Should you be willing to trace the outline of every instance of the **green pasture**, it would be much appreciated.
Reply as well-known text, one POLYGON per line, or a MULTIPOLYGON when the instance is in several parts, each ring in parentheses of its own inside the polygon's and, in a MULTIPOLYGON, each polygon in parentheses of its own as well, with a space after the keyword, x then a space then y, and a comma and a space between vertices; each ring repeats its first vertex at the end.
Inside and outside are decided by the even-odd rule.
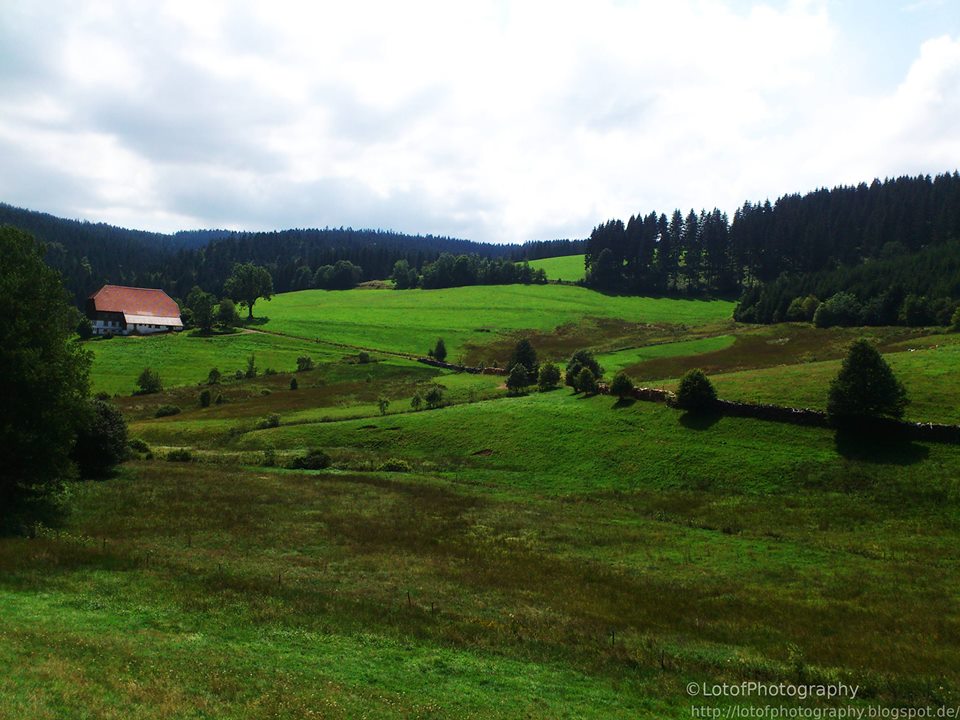
MULTIPOLYGON (((916 348, 884 353, 884 357, 905 387, 910 401, 905 416, 910 420, 953 424, 960 422, 960 344, 945 344, 941 341, 910 342, 916 348)), ((840 369, 840 359, 816 362, 790 364, 745 371, 710 375, 719 395, 726 399, 825 409, 829 385, 840 369)), ((675 389, 676 379, 668 381, 654 381, 643 384, 675 389)))
POLYGON ((157 371, 166 386, 190 385, 205 381, 210 369, 216 366, 225 376, 246 368, 247 358, 253 353, 260 371, 270 368, 280 371, 295 370, 297 357, 308 355, 318 362, 340 359, 346 352, 298 339, 256 332, 243 332, 205 337, 186 332, 151 336, 118 336, 108 340, 99 339, 86 342, 85 346, 93 353, 92 384, 94 392, 129 394, 136 389, 136 379, 146 366, 157 371))
MULTIPOLYGON (((134 461, 108 481, 71 485, 76 511, 61 530, 41 530, 36 538, 0 539, 0 655, 8 671, 0 681, 0 717, 509 718, 690 717, 687 683, 753 680, 856 683, 862 688, 858 706, 955 703, 960 685, 960 625, 956 593, 960 448, 915 442, 876 448, 839 444, 830 431, 736 418, 693 418, 655 403, 616 405, 611 397, 580 398, 564 389, 522 397, 481 400, 439 409, 316 423, 285 410, 280 428, 255 431, 246 421, 259 404, 274 402, 280 391, 234 403, 245 412, 218 418, 237 432, 213 437, 195 428, 202 411, 135 423, 133 431, 164 427, 203 461, 168 463, 157 441, 155 459, 134 461), (329 470, 304 474, 261 465, 262 449, 274 447, 282 459, 313 445, 328 449, 336 464, 329 470), (371 459, 406 458, 416 473, 370 472, 371 459)), ((386 388, 406 377, 397 369, 371 382, 386 388)), ((490 379, 459 375, 468 386, 490 379)))
POLYGON ((362 347, 424 355, 442 336, 448 349, 448 359, 456 360, 467 344, 483 344, 526 330, 547 333, 562 325, 579 324, 588 319, 606 319, 635 324, 673 324, 698 325, 729 319, 734 306, 731 302, 607 296, 581 287, 549 285, 506 285, 502 286, 480 286, 435 290, 380 290, 362 289, 343 291, 311 290, 277 295, 270 302, 257 305, 258 314, 269 319, 262 325, 264 329, 308 339, 320 339, 362 347))
POLYGON ((546 272, 548 280, 553 281, 575 282, 584 279, 585 275, 584 255, 562 256, 532 260, 528 263, 532 268, 542 269, 546 272))

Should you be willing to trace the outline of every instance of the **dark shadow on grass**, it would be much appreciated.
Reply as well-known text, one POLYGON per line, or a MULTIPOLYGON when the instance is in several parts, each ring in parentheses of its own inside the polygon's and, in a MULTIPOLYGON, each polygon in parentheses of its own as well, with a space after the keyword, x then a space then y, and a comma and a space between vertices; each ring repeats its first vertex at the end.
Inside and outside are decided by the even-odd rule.
POLYGON ((269 316, 256 316, 252 318, 246 318, 242 320, 242 326, 257 326, 266 324, 269 320, 269 316))
POLYGON ((617 398, 617 400, 612 407, 615 409, 620 409, 630 407, 634 405, 637 401, 636 398, 629 397, 617 398))
POLYGON ((927 447, 914 442, 900 434, 891 432, 867 431, 852 429, 837 429, 835 436, 835 444, 838 453, 847 459, 870 463, 906 466, 920 462, 928 457, 930 451, 927 447))
POLYGON ((708 430, 720 420, 722 416, 722 412, 714 409, 707 409, 696 411, 686 411, 680 418, 680 422, 685 428, 696 430, 708 430))

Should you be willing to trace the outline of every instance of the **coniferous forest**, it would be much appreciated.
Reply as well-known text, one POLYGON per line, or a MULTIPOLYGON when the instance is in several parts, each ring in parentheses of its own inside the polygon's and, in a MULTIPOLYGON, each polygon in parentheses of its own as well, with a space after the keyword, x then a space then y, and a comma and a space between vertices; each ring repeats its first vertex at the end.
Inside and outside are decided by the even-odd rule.
POLYGON ((294 229, 274 232, 186 231, 168 235, 71 220, 0 204, 0 222, 28 231, 45 244, 47 263, 59 271, 78 304, 105 282, 160 288, 181 299, 196 285, 219 295, 235 263, 251 262, 268 267, 276 292, 312 288, 342 289, 367 280, 393 278, 399 287, 449 287, 457 285, 545 281, 515 262, 585 252, 586 285, 598 290, 624 294, 740 298, 734 317, 743 322, 766 323, 809 319, 820 325, 947 324, 960 303, 960 175, 955 172, 934 176, 903 177, 782 196, 774 202, 746 203, 730 217, 720 210, 638 214, 625 221, 612 219, 596 227, 587 240, 532 241, 519 246, 372 230, 336 229, 294 229))
POLYGON ((619 293, 740 297, 736 320, 765 323, 789 320, 813 320, 819 305, 836 298, 821 314, 817 324, 928 324, 948 322, 960 299, 960 177, 956 172, 935 176, 907 177, 780 197, 776 202, 746 203, 730 218, 719 210, 684 213, 635 215, 625 222, 613 219, 593 229, 586 250, 587 285, 601 290, 619 293))
MULTIPOLYGON (((30 233, 45 245, 47 263, 61 272, 64 283, 78 304, 105 283, 162 288, 175 298, 184 298, 195 285, 220 296, 235 263, 253 262, 269 269, 276 293, 318 287, 338 290, 364 281, 389 278, 397 261, 403 261, 429 278, 429 287, 496 282, 538 282, 519 266, 514 273, 511 262, 527 259, 524 246, 494 244, 427 235, 409 235, 378 230, 330 229, 295 229, 272 232, 239 232, 223 230, 182 231, 171 235, 126 229, 105 224, 62 219, 47 214, 0 204, 0 225, 10 225, 30 233), (454 281, 440 272, 448 266, 444 256, 471 256, 466 265, 470 272, 454 281)), ((530 242, 531 258, 583 251, 583 240, 530 242)))

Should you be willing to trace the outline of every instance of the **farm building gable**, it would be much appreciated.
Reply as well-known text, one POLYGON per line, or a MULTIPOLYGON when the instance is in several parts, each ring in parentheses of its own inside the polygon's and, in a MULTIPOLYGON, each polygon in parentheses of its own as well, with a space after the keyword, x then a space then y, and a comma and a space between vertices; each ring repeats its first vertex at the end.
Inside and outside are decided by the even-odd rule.
POLYGON ((87 315, 92 322, 95 334, 147 334, 175 330, 179 330, 183 328, 178 305, 163 290, 110 285, 106 285, 87 299, 87 315))

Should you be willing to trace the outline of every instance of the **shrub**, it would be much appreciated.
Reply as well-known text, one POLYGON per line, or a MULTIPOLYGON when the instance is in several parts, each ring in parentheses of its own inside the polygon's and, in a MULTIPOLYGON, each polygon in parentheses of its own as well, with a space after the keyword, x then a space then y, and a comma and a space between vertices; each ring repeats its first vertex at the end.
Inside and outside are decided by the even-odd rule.
POLYGON ((215 385, 220 383, 222 376, 221 372, 217 368, 213 368, 208 372, 207 385, 215 385))
POLYGON ((583 368, 589 368, 596 381, 603 376, 603 369, 596 360, 591 352, 587 350, 577 350, 571 357, 566 366, 566 384, 578 390, 577 382, 580 373, 583 368))
POLYGON ((307 356, 301 356, 297 358, 297 372, 303 372, 312 370, 314 366, 313 362, 311 357, 307 356))
POLYGON ((237 370, 235 373, 235 379, 237 380, 241 380, 244 378, 244 374, 242 370, 237 370))
POLYGON ((412 468, 408 462, 402 459, 390 458, 381 464, 378 468, 379 471, 386 472, 411 472, 412 468))
POLYGON ((277 371, 274 369, 269 367, 265 369, 264 374, 266 376, 273 376, 277 374, 277 371))
POLYGON ((193 458, 191 451, 185 448, 171 450, 167 454, 166 459, 171 462, 191 462, 193 458))
POLYGON ((149 445, 143 440, 139 438, 131 438, 128 442, 128 446, 134 451, 141 453, 149 453, 150 449, 149 445))
POLYGON ((433 358, 441 362, 444 362, 447 356, 447 352, 444 341, 439 337, 434 348, 430 354, 433 358))
POLYGON ((905 390, 879 352, 864 338, 853 343, 838 374, 829 386, 827 409, 828 416, 835 425, 844 425, 851 421, 870 419, 901 419, 908 401, 905 390))
POLYGON ((87 420, 79 429, 73 451, 73 458, 77 464, 81 476, 86 478, 103 476, 114 466, 124 461, 128 454, 128 437, 127 426, 122 414, 114 405, 98 400, 92 400, 89 404, 87 420))
POLYGON ((247 366, 244 375, 247 378, 255 378, 257 375, 257 368, 255 362, 255 355, 251 354, 247 360, 247 366))
POLYGON ((847 292, 839 292, 828 299, 818 307, 813 317, 814 324, 818 327, 824 328, 836 326, 853 326, 859 324, 862 313, 862 305, 855 295, 847 292))
POLYGON ((699 411, 708 409, 716 403, 717 397, 715 389, 706 374, 700 369, 692 369, 681 377, 678 387, 676 405, 682 409, 689 411, 699 411))
POLYGON ((199 400, 200 405, 203 409, 209 407, 211 403, 211 394, 209 389, 205 389, 200 393, 199 400))
POLYGON ((176 405, 165 404, 158 407, 155 413, 155 417, 159 418, 171 416, 179 414, 182 410, 176 405))
POLYGON ((523 365, 517 362, 511 369, 506 381, 506 388, 513 394, 519 394, 523 392, 530 383, 530 380, 527 368, 523 365))
POLYGON ((558 386, 561 378, 560 369, 554 363, 548 362, 540 366, 537 378, 538 387, 540 391, 546 391, 554 388, 558 386))
POLYGON ((808 295, 795 298, 790 304, 785 315, 787 320, 796 322, 801 321, 812 321, 820 302, 814 295, 808 295))
POLYGON ((419 411, 424 403, 424 398, 418 390, 414 395, 411 400, 411 408, 415 411, 419 411))
POLYGON ((596 394, 598 389, 596 376, 589 367, 582 367, 576 377, 574 388, 579 392, 587 394, 596 394))
POLYGON ((425 396, 424 399, 428 408, 432 409, 440 407, 444 403, 443 390, 439 385, 434 385, 428 391, 425 396))
POLYGON ((77 334, 81 340, 87 340, 93 337, 93 326, 91 321, 86 317, 82 317, 80 320, 76 329, 77 334))
POLYGON ((321 449, 309 449, 305 455, 294 458, 290 463, 289 467, 292 469, 311 470, 320 470, 329 467, 332 461, 329 455, 321 449))
POLYGON ((157 372, 148 367, 142 371, 137 380, 138 389, 135 394, 141 395, 158 393, 162 391, 162 382, 157 372))
POLYGON ((371 359, 369 353, 365 351, 358 352, 358 362, 361 364, 366 364, 370 363, 371 359))
POLYGON ((385 415, 390 404, 390 400, 383 396, 378 398, 378 408, 381 416, 385 415))
POLYGON ((263 451, 263 456, 262 465, 266 467, 275 467, 277 461, 276 452, 273 447, 268 447, 263 451))
POLYGON ((290 381, 290 390, 294 391, 298 389, 298 383, 297 379, 294 376, 290 381))
POLYGON ((216 320, 222 327, 227 328, 232 327, 238 323, 239 319, 234 301, 229 298, 222 298, 219 303, 216 314, 216 320))
POLYGON ((279 427, 281 418, 279 414, 272 413, 260 419, 256 425, 256 429, 269 429, 279 427))
POLYGON ((618 397, 622 399, 632 394, 635 388, 634 384, 630 377, 623 372, 619 372, 614 377, 610 387, 610 392, 618 397))

